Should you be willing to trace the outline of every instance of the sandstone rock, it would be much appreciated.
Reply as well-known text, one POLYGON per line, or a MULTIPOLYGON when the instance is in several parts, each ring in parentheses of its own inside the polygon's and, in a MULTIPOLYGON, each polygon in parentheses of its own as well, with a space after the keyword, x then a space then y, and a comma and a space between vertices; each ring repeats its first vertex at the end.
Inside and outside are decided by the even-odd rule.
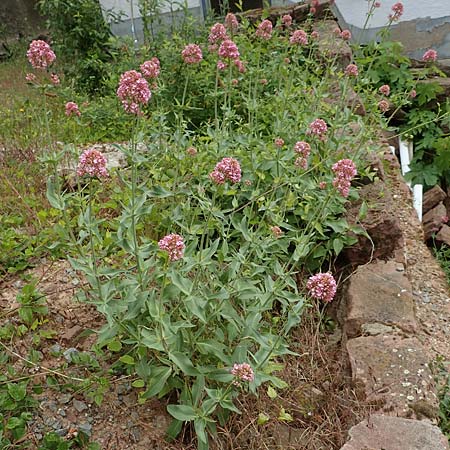
POLYGON ((413 332, 418 328, 414 315, 414 301, 412 295, 412 287, 405 273, 397 270, 399 264, 392 260, 387 262, 379 261, 359 267, 350 279, 347 292, 347 314, 344 325, 344 331, 348 336, 353 337, 361 334, 363 325, 376 323, 397 327, 407 332, 413 332))
MULTIPOLYGON (((431 421, 436 419, 438 411, 438 400, 434 392, 434 381, 428 365, 430 358, 418 339, 414 337, 405 338, 401 336, 391 334, 356 338, 348 340, 346 345, 351 366, 352 378, 356 386, 360 387, 364 393, 368 403, 373 405, 376 410, 388 415, 411 418, 417 418, 415 405, 419 402, 428 406, 431 421)), ((420 410, 425 411, 426 407, 420 410)))
POLYGON ((346 218, 351 225, 361 225, 365 230, 370 238, 362 235, 357 235, 358 243, 352 247, 345 250, 344 253, 351 264, 365 264, 373 258, 387 259, 393 256, 396 249, 401 248, 403 244, 403 236, 395 209, 393 203, 391 195, 383 183, 378 181, 361 187, 359 193, 360 199, 351 205, 346 214, 346 218), (366 217, 359 220, 359 211, 363 201, 365 201, 369 208, 366 217))
POLYGON ((351 428, 349 432, 350 440, 340 450, 448 450, 449 447, 445 437, 438 427, 427 422, 400 418, 377 415, 372 415, 367 419, 351 428))
POLYGON ((318 43, 319 55, 322 55, 324 61, 335 60, 337 65, 344 69, 352 60, 352 53, 349 44, 341 38, 336 36, 335 29, 339 27, 337 22, 333 20, 325 20, 314 24, 313 29, 319 33, 318 43))
POLYGON ((431 238, 433 234, 437 233, 443 225, 443 220, 447 214, 446 208, 441 201, 440 203, 425 214, 422 219, 425 241, 431 238))
POLYGON ((450 246, 450 228, 448 225, 444 224, 436 235, 436 240, 440 242, 444 243, 449 246, 450 246))
POLYGON ((431 189, 426 192, 423 197, 422 211, 423 215, 433 208, 441 202, 446 198, 446 194, 438 184, 431 189))

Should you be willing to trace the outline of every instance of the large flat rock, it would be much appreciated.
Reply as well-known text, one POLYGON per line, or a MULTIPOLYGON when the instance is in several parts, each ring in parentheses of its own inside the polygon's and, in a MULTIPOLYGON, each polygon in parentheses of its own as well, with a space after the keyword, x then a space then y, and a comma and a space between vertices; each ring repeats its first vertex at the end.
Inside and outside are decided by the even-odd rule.
POLYGON ((340 450, 448 450, 449 448, 447 440, 438 427, 427 422, 414 420, 376 415, 371 415, 368 419, 351 428, 349 432, 350 440, 340 450))
POLYGON ((411 418, 427 418, 435 421, 438 413, 438 401, 434 391, 435 387, 433 377, 428 364, 430 357, 417 338, 405 338, 401 336, 389 334, 355 338, 348 341, 346 346, 350 361, 353 381, 363 392, 368 403, 372 405, 376 411, 389 415, 411 418))
POLYGON ((414 314, 414 303, 411 285, 405 274, 403 265, 392 260, 386 261, 377 261, 364 266, 360 266, 350 279, 347 292, 347 313, 344 325, 344 330, 347 336, 354 337, 361 334, 363 325, 376 323, 395 327, 407 332, 413 332, 417 329, 417 325, 414 314))

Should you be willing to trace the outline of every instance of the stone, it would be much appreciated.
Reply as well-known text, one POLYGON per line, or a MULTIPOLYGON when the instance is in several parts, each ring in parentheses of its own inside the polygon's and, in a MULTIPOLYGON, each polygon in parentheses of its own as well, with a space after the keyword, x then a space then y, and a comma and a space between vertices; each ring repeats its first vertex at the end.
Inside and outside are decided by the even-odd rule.
POLYGON ((428 364, 430 357, 418 339, 414 337, 405 337, 398 335, 383 335, 360 337, 348 340, 346 346, 350 363, 353 382, 364 393, 366 402, 372 406, 373 410, 389 415, 410 418, 418 418, 414 406, 418 401, 429 406, 430 415, 429 419, 434 420, 438 412, 438 400, 434 391, 435 389, 434 380, 428 364))
POLYGON ((423 214, 427 213, 430 210, 436 206, 446 198, 446 194, 442 188, 438 184, 431 189, 425 192, 423 196, 422 211, 423 214))
POLYGON ((358 94, 349 86, 347 86, 346 97, 343 101, 342 96, 342 91, 340 85, 337 83, 331 83, 328 94, 328 96, 323 99, 326 103, 330 104, 345 105, 357 115, 364 116, 366 115, 366 111, 362 101, 358 94))
POLYGON ((436 233, 435 239, 440 242, 444 243, 449 246, 450 246, 450 228, 447 224, 443 224, 441 228, 437 234, 436 233))
POLYGON ((73 406, 78 412, 82 412, 88 409, 88 406, 83 402, 76 399, 73 399, 73 403, 72 401, 73 406))
POLYGON ((362 186, 359 190, 359 199, 351 204, 349 206, 345 217, 350 225, 360 226, 365 230, 369 237, 362 235, 357 235, 358 242, 350 248, 344 250, 344 254, 350 263, 356 265, 360 265, 365 264, 372 259, 387 259, 393 257, 396 250, 403 246, 403 236, 397 215, 390 192, 380 180, 373 183, 362 186), (363 200, 368 206, 368 210, 366 216, 360 218, 359 213, 363 200))
POLYGON ((414 332, 417 328, 417 323, 414 314, 414 303, 411 284, 405 274, 396 270, 398 263, 391 260, 386 262, 378 261, 359 267, 356 272, 351 275, 347 289, 347 313, 344 324, 344 331, 348 336, 353 337, 360 335, 363 331, 363 324, 381 324, 389 326, 394 326, 406 332, 414 332))
POLYGON ((437 450, 448 450, 449 446, 444 435, 438 427, 427 422, 379 415, 370 415, 367 419, 352 427, 349 431, 350 440, 340 449, 343 450, 437 450))
POLYGON ((92 433, 92 426, 89 422, 85 422, 78 425, 78 429, 89 437, 92 433))
POLYGON ((69 342, 71 341, 80 334, 83 330, 82 326, 76 325, 67 330, 62 336, 62 340, 69 342))
POLYGON ((73 361, 72 357, 80 352, 75 348, 69 348, 63 352, 63 355, 67 362, 71 363, 73 361))
POLYGON ((313 30, 319 32, 319 37, 317 42, 319 58, 323 59, 323 60, 327 65, 330 60, 334 60, 337 65, 343 69, 352 62, 352 52, 348 43, 341 38, 336 38, 335 29, 340 27, 335 20, 325 20, 314 23, 313 30))
POLYGON ((373 336, 381 334, 388 334, 394 332, 395 329, 393 327, 382 324, 376 323, 371 323, 367 324, 363 324, 361 327, 361 331, 363 335, 368 335, 373 336))
POLYGON ((424 237, 426 241, 431 238, 433 234, 437 233, 441 228, 444 222, 447 215, 447 211, 444 205, 441 201, 439 204, 424 214, 422 220, 424 232, 424 237))

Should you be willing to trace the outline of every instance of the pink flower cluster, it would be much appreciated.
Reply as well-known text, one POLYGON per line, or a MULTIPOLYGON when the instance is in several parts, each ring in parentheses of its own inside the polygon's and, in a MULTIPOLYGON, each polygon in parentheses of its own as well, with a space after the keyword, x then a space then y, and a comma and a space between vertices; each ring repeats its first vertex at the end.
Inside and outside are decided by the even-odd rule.
POLYGON ((390 86, 388 85, 382 85, 378 90, 380 93, 386 96, 389 96, 390 94, 390 86))
POLYGON ((32 83, 36 82, 36 78, 35 74, 31 73, 27 73, 25 77, 26 81, 32 83))
POLYGON ((45 41, 41 40, 33 40, 31 43, 27 52, 27 57, 29 61, 33 68, 38 69, 44 69, 51 65, 56 58, 55 54, 50 47, 45 41))
POLYGON ((251 382, 254 380, 254 372, 251 366, 247 363, 244 363, 238 364, 236 362, 231 370, 231 374, 238 379, 242 381, 246 381, 251 382))
POLYGON ((140 69, 143 75, 146 79, 155 79, 159 76, 160 72, 160 62, 158 58, 154 57, 149 60, 144 62, 140 67, 140 69))
POLYGON ((402 3, 400 2, 396 2, 392 7, 392 14, 389 15, 389 19, 392 21, 398 21, 403 14, 404 10, 404 7, 402 3))
POLYGON ((228 13, 225 18, 224 23, 225 23, 225 27, 230 31, 233 32, 237 31, 239 27, 239 23, 236 17, 233 13, 228 13))
POLYGON ((307 33, 303 30, 298 30, 294 31, 290 38, 289 42, 292 44, 306 45, 308 44, 308 40, 307 33))
POLYGON ((234 63, 240 73, 245 73, 246 71, 246 69, 244 63, 240 59, 236 59, 235 61, 234 59, 234 63))
POLYGON ((282 148, 284 144, 284 140, 281 138, 275 138, 274 143, 277 148, 282 148))
POLYGON ((294 165, 302 169, 306 169, 308 167, 308 163, 307 158, 309 157, 311 149, 310 145, 307 142, 303 141, 298 141, 294 146, 294 151, 299 155, 296 159, 294 165))
POLYGON ((78 103, 73 102, 69 101, 71 102, 67 102, 65 106, 65 115, 69 117, 73 115, 80 116, 81 114, 81 113, 77 104, 78 103))
POLYGON ((147 82, 140 72, 134 70, 130 70, 121 75, 117 92, 117 95, 121 101, 125 111, 136 115, 141 114, 140 105, 146 105, 151 97, 151 93, 147 82))
POLYGON ((50 76, 50 79, 53 85, 55 85, 55 86, 60 84, 60 79, 58 75, 54 73, 53 72, 50 76))
POLYGON ((87 149, 81 154, 77 168, 77 175, 81 177, 81 176, 88 175, 94 177, 101 178, 108 177, 108 173, 106 168, 107 160, 105 156, 99 151, 94 149, 87 149))
POLYGON ((271 229, 271 231, 274 237, 278 238, 282 236, 283 234, 283 232, 279 226, 272 226, 271 229))
POLYGON ((358 69, 357 65, 353 64, 348 64, 345 70, 345 75, 350 76, 357 77, 358 75, 358 69))
POLYGON ((388 111, 390 107, 389 102, 385 100, 382 100, 378 102, 378 107, 380 110, 380 111, 384 113, 388 111))
POLYGON ((267 19, 264 19, 259 25, 255 33, 257 37, 267 40, 271 38, 273 27, 271 21, 267 19))
POLYGON ((224 25, 219 23, 217 23, 211 27, 210 33, 208 39, 211 45, 212 44, 217 44, 223 41, 228 38, 227 31, 224 25))
POLYGON ((167 252, 169 256, 169 260, 173 262, 182 258, 184 254, 185 246, 183 237, 178 234, 173 233, 166 236, 158 241, 158 247, 162 250, 167 252))
POLYGON ((426 51, 422 57, 422 60, 426 62, 433 61, 433 62, 437 60, 437 51, 432 49, 430 49, 426 51))
POLYGON ((333 185, 344 198, 348 197, 350 189, 352 179, 356 176, 357 172, 356 167, 354 163, 351 159, 342 159, 334 164, 332 167, 332 171, 335 173, 335 177, 333 180, 333 185))
POLYGON ((308 132, 306 133, 315 135, 318 137, 323 140, 325 137, 326 132, 327 134, 327 125, 325 121, 319 118, 314 120, 314 121, 310 123, 308 132))
POLYGON ((340 36, 343 40, 347 41, 351 39, 352 35, 350 31, 351 30, 346 29, 341 32, 340 31, 340 36))
POLYGON ((333 276, 329 271, 325 273, 319 273, 310 277, 307 283, 307 288, 311 297, 326 302, 331 302, 334 298, 337 288, 336 282, 333 276))
POLYGON ((169 256, 169 260, 172 262, 181 259, 183 256, 185 248, 183 237, 177 234, 173 233, 166 236, 158 241, 158 245, 159 249, 167 252, 169 256))
POLYGON ((239 59, 240 54, 237 46, 232 40, 228 39, 225 39, 221 44, 218 51, 218 54, 221 58, 235 60, 239 59))
POLYGON ((292 16, 288 14, 284 15, 283 14, 281 21, 282 25, 288 28, 289 27, 292 25, 292 20, 293 22, 292 16))
POLYGON ((196 44, 190 44, 186 45, 182 52, 182 57, 185 63, 188 64, 196 64, 201 62, 203 58, 202 51, 200 47, 196 44))
POLYGON ((241 170, 239 162, 235 158, 226 157, 216 164, 215 168, 209 175, 212 180, 217 184, 222 184, 227 180, 233 183, 238 183, 241 179, 241 170))

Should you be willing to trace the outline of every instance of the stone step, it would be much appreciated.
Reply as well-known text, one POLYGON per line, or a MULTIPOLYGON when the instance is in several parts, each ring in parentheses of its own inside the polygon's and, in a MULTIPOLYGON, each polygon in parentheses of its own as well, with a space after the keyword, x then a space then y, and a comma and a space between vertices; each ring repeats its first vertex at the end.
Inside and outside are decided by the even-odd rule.
POLYGON ((382 261, 376 261, 370 264, 358 267, 357 271, 351 276, 347 289, 347 311, 344 323, 344 332, 349 337, 354 337, 363 334, 363 325, 372 324, 383 324, 410 333, 417 330, 417 324, 414 313, 414 303, 411 285, 405 273, 403 264, 391 260, 386 262, 382 261))
POLYGON ((350 362, 353 382, 364 393, 367 402, 378 412, 388 415, 411 418, 436 420, 438 413, 438 400, 435 391, 434 380, 428 364, 429 356, 418 339, 414 337, 405 337, 395 334, 368 336, 351 339, 347 342, 346 346, 350 362))
POLYGON ((372 415, 367 419, 351 428, 349 432, 350 440, 340 449, 343 450, 412 450, 448 450, 449 446, 447 440, 438 427, 429 423, 422 421, 377 415, 372 415))

